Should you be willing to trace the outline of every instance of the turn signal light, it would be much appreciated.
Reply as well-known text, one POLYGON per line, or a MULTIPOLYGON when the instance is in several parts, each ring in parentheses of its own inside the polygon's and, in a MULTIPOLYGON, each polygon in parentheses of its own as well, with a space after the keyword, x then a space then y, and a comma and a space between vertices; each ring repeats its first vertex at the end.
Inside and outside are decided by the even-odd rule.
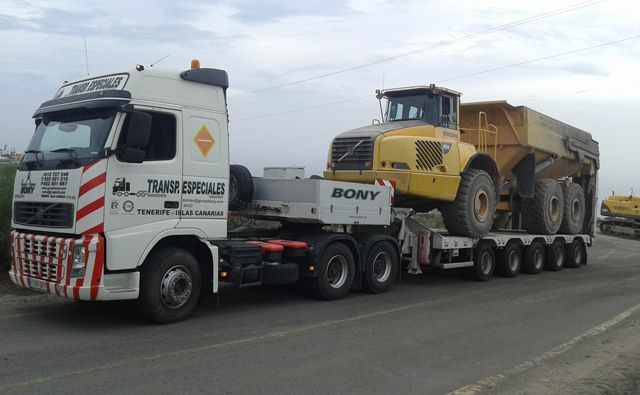
POLYGON ((308 270, 311 271, 315 271, 315 266, 311 265, 312 266, 308 266, 308 270))
POLYGON ((228 272, 224 271, 223 271, 221 272, 220 273, 220 278, 227 278, 228 276, 228 272))
POLYGON ((372 162, 370 161, 366 161, 365 164, 365 168, 370 169, 372 168, 372 162))

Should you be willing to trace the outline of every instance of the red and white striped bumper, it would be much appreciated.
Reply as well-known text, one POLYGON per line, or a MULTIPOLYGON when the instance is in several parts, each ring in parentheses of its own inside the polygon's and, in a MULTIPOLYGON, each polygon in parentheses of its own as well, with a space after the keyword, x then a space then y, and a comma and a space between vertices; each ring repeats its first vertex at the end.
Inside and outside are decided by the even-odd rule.
POLYGON ((104 260, 104 239, 100 234, 86 235, 76 239, 31 234, 11 231, 11 263, 10 276, 12 281, 19 286, 70 298, 90 301, 111 299, 105 289, 103 272, 104 260), (70 278, 74 246, 81 244, 85 247, 84 277, 70 278))

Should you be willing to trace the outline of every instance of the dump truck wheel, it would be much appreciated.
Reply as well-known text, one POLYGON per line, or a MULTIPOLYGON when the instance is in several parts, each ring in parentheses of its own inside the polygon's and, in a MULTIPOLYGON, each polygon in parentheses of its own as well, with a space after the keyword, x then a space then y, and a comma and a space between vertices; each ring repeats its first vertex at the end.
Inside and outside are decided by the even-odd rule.
POLYGON ((496 271, 499 275, 506 277, 515 277, 520 271, 522 263, 522 253, 519 245, 515 243, 511 243, 498 252, 498 257, 496 271))
POLYGON ((522 210, 524 226, 529 233, 540 234, 554 234, 558 232, 562 223, 564 207, 564 200, 561 186, 557 181, 550 179, 543 179, 536 182, 534 195, 533 199, 523 199, 523 206, 522 210))
POLYGON ((570 268, 578 268, 582 265, 586 264, 587 252, 584 243, 579 238, 575 238, 572 243, 571 243, 565 247, 565 267, 570 268))
POLYGON ((450 233, 454 235, 473 237, 480 238, 486 235, 491 229, 494 220, 496 209, 496 194, 493 182, 491 176, 485 171, 477 169, 471 169, 464 173, 462 176, 455 201, 444 205, 442 212, 445 226, 450 233))
POLYGON ((229 196, 229 210, 234 211, 239 209, 243 206, 251 201, 253 197, 254 185, 252 176, 249 170, 245 167, 241 165, 230 165, 229 196))
POLYGON ((577 234, 583 231, 585 211, 585 198, 583 188, 577 183, 562 184, 562 189, 564 200, 563 218, 560 229, 560 233, 577 234))
POLYGON ((551 271, 559 271, 563 270, 564 266, 565 254, 565 247, 563 243, 559 241, 556 241, 549 245, 546 250, 545 261, 545 269, 551 271))
POLYGON ((398 253, 390 242, 384 241, 380 241, 373 245, 373 247, 369 250, 365 266, 365 276, 364 287, 367 292, 376 294, 386 292, 392 286, 395 281, 398 270, 399 260, 398 253))
POLYGON ((530 274, 539 274, 542 270, 544 266, 545 260, 545 254, 544 247, 541 243, 537 242, 533 242, 529 246, 524 247, 523 258, 523 272, 530 274))

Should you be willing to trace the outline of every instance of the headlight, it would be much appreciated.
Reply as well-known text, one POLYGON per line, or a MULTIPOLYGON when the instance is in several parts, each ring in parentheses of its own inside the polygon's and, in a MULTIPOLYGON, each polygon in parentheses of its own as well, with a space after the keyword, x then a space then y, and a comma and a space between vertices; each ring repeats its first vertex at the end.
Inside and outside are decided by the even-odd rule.
POLYGON ((86 253, 84 245, 77 245, 73 247, 72 263, 71 270, 69 274, 70 279, 71 278, 84 277, 85 271, 85 253, 86 253))

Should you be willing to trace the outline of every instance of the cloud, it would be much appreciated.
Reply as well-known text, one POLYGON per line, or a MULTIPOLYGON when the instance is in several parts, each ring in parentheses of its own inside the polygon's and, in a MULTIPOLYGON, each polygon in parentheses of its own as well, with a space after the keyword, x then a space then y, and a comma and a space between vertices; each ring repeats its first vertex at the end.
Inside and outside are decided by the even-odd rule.
POLYGON ((298 1, 276 0, 265 1, 261 0, 234 0, 226 3, 236 10, 232 16, 236 20, 246 24, 260 24, 274 22, 285 18, 297 16, 343 16, 353 11, 346 2, 341 0, 314 0, 298 1))

